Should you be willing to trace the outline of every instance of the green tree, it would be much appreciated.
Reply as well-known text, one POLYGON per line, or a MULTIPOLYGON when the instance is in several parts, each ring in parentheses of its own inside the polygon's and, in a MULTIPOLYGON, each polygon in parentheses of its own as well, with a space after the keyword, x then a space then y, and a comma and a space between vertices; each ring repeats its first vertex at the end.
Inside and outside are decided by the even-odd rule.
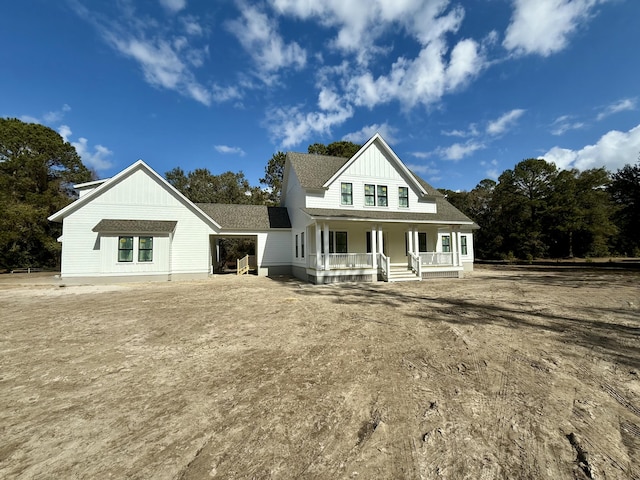
POLYGON ((581 172, 575 169, 559 171, 553 182, 553 191, 549 200, 547 233, 549 241, 550 255, 555 257, 592 256, 602 256, 609 254, 609 240, 616 230, 611 220, 612 206, 606 188, 610 181, 608 172, 603 168, 586 170, 581 172))
POLYGON ((280 202, 286 155, 284 152, 279 151, 274 154, 265 167, 265 177, 260 179, 260 183, 266 185, 269 191, 267 198, 268 203, 274 205, 278 205, 280 202))
POLYGON ((612 175, 612 180, 608 189, 617 211, 614 215, 614 221, 619 230, 616 246, 619 253, 635 256, 640 256, 640 158, 637 164, 633 165, 627 164, 612 175))
POLYGON ((1 118, 0 123, 0 268, 7 269, 30 266, 55 266, 59 258, 60 246, 56 239, 61 235, 61 225, 47 221, 47 217, 72 201, 76 197, 72 185, 91 180, 92 174, 83 164, 74 147, 63 139, 57 132, 43 125, 23 122, 14 118, 1 118))
POLYGON ((513 170, 507 170, 500 176, 494 192, 493 201, 493 210, 495 217, 495 234, 500 237, 501 243, 498 247, 502 252, 507 254, 511 252, 521 258, 532 258, 546 256, 548 249, 545 237, 544 224, 547 213, 548 201, 552 191, 552 183, 557 173, 556 166, 541 159, 526 159, 517 164, 513 170))
POLYGON ((263 204, 267 198, 260 188, 251 186, 242 172, 236 173, 229 171, 215 176, 206 168, 195 169, 187 174, 178 166, 170 171, 165 173, 165 177, 170 184, 192 201, 196 203, 250 204, 263 204))
POLYGON ((312 154, 342 157, 347 158, 351 158, 363 146, 349 141, 338 141, 330 143, 326 146, 320 143, 315 143, 308 146, 308 153, 312 154))

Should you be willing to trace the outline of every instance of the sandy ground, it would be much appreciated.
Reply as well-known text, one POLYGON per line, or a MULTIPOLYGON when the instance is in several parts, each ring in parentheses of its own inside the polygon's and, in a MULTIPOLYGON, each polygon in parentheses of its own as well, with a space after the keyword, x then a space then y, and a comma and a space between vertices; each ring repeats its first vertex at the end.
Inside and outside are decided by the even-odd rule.
POLYGON ((423 479, 640 479, 640 272, 504 267, 481 268, 462 280, 314 286, 286 279, 222 276, 199 282, 64 287, 54 284, 27 285, 0 281, 0 478, 265 479, 316 478, 423 479))

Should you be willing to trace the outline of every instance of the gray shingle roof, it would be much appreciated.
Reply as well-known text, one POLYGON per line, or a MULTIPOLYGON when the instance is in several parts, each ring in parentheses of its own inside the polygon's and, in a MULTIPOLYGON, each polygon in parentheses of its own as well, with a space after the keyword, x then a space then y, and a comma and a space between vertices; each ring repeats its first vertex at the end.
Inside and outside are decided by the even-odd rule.
POLYGON ((291 164, 302 187, 306 189, 319 189, 343 166, 350 160, 348 158, 309 154, 292 152, 288 152, 285 157, 291 164))
POLYGON ((147 220, 134 220, 112 219, 103 219, 91 230, 100 233, 135 233, 139 234, 144 233, 170 233, 174 231, 177 221, 147 220))
POLYGON ((262 205, 242 205, 228 204, 198 203, 196 205, 225 230, 261 230, 291 228, 291 224, 288 214, 287 209, 283 207, 270 207, 262 205))

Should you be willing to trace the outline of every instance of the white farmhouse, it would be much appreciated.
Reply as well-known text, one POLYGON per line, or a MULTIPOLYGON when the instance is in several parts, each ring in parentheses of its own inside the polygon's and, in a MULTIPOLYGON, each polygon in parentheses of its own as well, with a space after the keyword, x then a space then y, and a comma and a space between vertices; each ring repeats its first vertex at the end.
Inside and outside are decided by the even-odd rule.
POLYGON ((295 153, 286 154, 281 207, 246 205, 194 204, 141 160, 109 179, 75 185, 80 194, 78 199, 48 219, 63 223, 61 277, 72 280, 166 280, 207 277, 218 261, 218 240, 222 238, 249 238, 255 242, 255 264, 258 275, 290 274, 310 282, 419 280, 434 277, 456 277, 473 268, 473 230, 478 226, 445 200, 444 196, 409 170, 377 133, 351 159, 295 153))

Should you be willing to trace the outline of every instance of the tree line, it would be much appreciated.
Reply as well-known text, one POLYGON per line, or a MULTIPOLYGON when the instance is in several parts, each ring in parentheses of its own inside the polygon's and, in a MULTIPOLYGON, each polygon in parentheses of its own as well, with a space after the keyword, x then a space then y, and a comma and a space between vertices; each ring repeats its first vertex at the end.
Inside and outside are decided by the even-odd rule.
MULTIPOLYGON (((486 178, 470 191, 457 192, 443 189, 449 201, 481 226, 475 233, 476 256, 485 259, 605 256, 610 255, 640 256, 640 158, 635 165, 628 164, 612 174, 603 168, 585 170, 559 170, 552 164, 540 159, 527 159, 501 174, 497 182, 486 178)), ((96 179, 96 175, 83 164, 74 147, 53 130, 43 125, 23 122, 14 118, 0 118, 0 271, 28 267, 55 267, 59 265, 61 225, 48 221, 47 217, 78 198, 72 185, 96 179)), ((279 205, 286 153, 277 151, 266 164, 264 177, 259 179, 260 186, 252 186, 243 173, 225 172, 215 176, 206 167, 185 172, 179 166, 165 173, 167 181, 192 201, 199 203, 221 203, 279 205)), ((323 155, 351 158, 362 146, 351 142, 340 141, 327 144, 313 143, 306 150, 322 161, 323 155)))
POLYGON ((640 256, 640 160, 634 165, 628 164, 612 174, 602 167, 580 171, 576 169, 561 170, 545 160, 532 158, 521 161, 512 169, 505 170, 496 181, 485 179, 470 191, 455 192, 450 190, 441 190, 452 204, 478 223, 480 227, 474 237, 477 259, 518 259, 617 256, 640 256))

